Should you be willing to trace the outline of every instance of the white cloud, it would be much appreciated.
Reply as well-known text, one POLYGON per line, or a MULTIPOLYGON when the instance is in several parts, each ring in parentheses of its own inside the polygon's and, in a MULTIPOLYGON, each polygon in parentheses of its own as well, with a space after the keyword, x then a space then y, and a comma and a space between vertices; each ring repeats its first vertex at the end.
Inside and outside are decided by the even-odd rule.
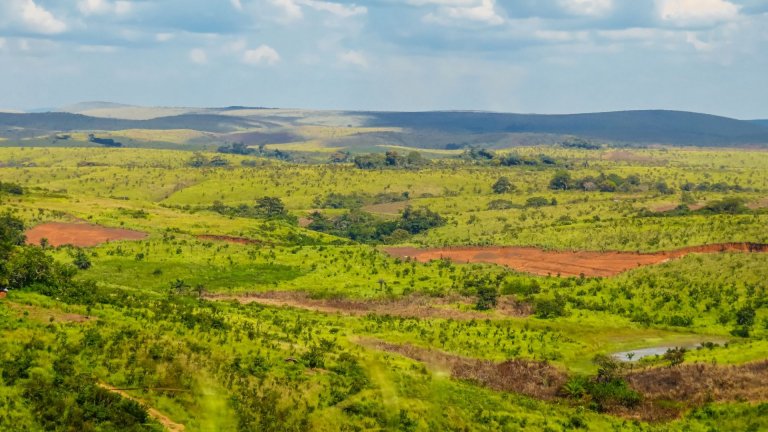
POLYGON ((171 40, 175 38, 175 35, 172 33, 157 33, 155 36, 156 41, 161 42, 166 42, 171 40))
POLYGON ((367 8, 363 6, 358 6, 355 4, 345 5, 337 3, 314 0, 303 0, 301 3, 313 9, 330 13, 339 17, 346 18, 358 15, 362 15, 367 13, 367 8))
POLYGON ((502 24, 505 21, 496 9, 495 0, 412 0, 411 3, 417 5, 439 5, 437 10, 428 14, 424 17, 425 21, 444 25, 448 25, 466 23, 473 23, 493 26, 502 24))
POLYGON ((78 3, 78 8, 83 14, 88 15, 104 13, 108 12, 111 6, 104 0, 80 0, 78 3))
POLYGON ((366 57, 362 52, 353 50, 349 50, 338 54, 337 58, 341 63, 359 67, 364 69, 368 67, 368 61, 366 57))
POLYGON ((293 0, 271 0, 271 3, 279 9, 280 9, 283 15, 283 21, 293 21, 303 18, 303 13, 301 7, 293 0))
POLYGON ((122 0, 111 2, 108 0, 80 0, 77 4, 79 9, 82 14, 88 16, 112 13, 120 15, 129 13, 132 9, 132 5, 130 1, 122 0))
POLYGON ((241 0, 230 0, 232 5, 236 10, 241 11, 243 10, 243 6, 241 0))
POLYGON ((559 0, 560 5, 571 14, 585 16, 603 16, 608 13, 613 9, 613 0, 559 0))
POLYGON ((698 51, 703 52, 707 52, 713 50, 713 45, 709 43, 702 41, 695 32, 686 32, 686 42, 690 44, 698 51))
POLYGON ((0 36, 0 50, 4 49, 6 47, 7 43, 5 38, 1 38, 0 36))
POLYGON ((740 7, 725 0, 657 0, 656 3, 658 13, 661 20, 680 26, 714 24, 720 22, 733 20, 739 16, 740 7))
POLYGON ((193 63, 200 64, 205 64, 209 61, 206 53, 203 49, 196 48, 189 51, 189 58, 193 63))
POLYGON ((261 45, 255 49, 245 51, 242 58, 244 63, 255 65, 265 64, 271 66, 277 64, 281 59, 277 51, 267 45, 261 45))
POLYGON ((48 34, 55 34, 64 32, 67 28, 66 23, 56 18, 53 14, 43 7, 38 5, 32 0, 13 0, 12 8, 20 17, 25 27, 29 30, 37 33, 48 34))
POLYGON ((132 11, 133 6, 131 2, 129 1, 116 1, 114 6, 114 10, 116 14, 121 15, 126 14, 132 11))

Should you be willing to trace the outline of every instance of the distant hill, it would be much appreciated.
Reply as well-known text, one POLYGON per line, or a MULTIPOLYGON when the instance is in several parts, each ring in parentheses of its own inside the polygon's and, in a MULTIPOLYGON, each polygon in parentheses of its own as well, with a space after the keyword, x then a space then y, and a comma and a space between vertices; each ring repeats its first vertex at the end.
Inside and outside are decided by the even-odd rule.
POLYGON ((129 108, 131 105, 100 101, 91 101, 87 102, 82 102, 58 108, 53 111, 57 112, 80 113, 85 113, 92 110, 111 109, 129 108))
POLYGON ((30 113, 26 114, 0 113, 0 135, 12 130, 20 129, 42 133, 76 131, 111 131, 129 129, 146 129, 155 130, 178 129, 190 129, 207 132, 230 132, 245 128, 251 128, 261 126, 265 124, 257 121, 232 116, 187 114, 176 116, 158 118, 147 120, 132 120, 92 117, 78 114, 60 113, 30 113))
POLYGON ((587 138, 625 143, 682 145, 701 146, 768 145, 768 130, 757 123, 710 115, 687 112, 658 110, 560 115, 514 114, 480 112, 414 112, 410 113, 384 112, 366 113, 370 119, 367 126, 384 127, 398 127, 416 130, 432 130, 462 133, 540 133, 576 135, 587 138))
POLYGON ((658 144, 680 146, 768 146, 768 120, 746 121, 711 115, 676 111, 652 110, 559 115, 515 114, 465 111, 421 112, 381 112, 289 110, 249 107, 203 108, 139 107, 101 102, 89 102, 68 107, 99 115, 58 112, 38 113, 0 113, 0 137, 15 139, 38 137, 69 131, 114 131, 128 129, 160 130, 173 129, 187 129, 217 134, 220 141, 241 141, 251 145, 317 140, 324 145, 352 150, 377 149, 392 145, 418 148, 455 149, 471 146, 501 149, 523 145, 544 145, 560 143, 566 136, 576 136, 597 141, 630 146, 658 144), (306 126, 342 128, 360 128, 360 132, 312 136, 313 129, 306 126))

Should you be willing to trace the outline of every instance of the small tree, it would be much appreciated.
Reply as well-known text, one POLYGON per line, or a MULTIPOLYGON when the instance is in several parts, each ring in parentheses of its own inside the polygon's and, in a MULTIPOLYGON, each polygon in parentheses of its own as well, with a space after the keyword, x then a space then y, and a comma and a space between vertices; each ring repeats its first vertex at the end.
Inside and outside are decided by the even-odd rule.
POLYGON ((78 269, 83 270, 89 269, 92 265, 90 260, 85 252, 81 249, 77 249, 74 255, 73 263, 78 269))
POLYGON ((681 364, 685 360, 686 349, 681 347, 673 348, 668 349, 664 355, 664 359, 670 362, 670 367, 672 367, 681 364))
POLYGON ((492 309, 496 307, 498 303, 498 290, 496 286, 492 284, 483 284, 477 288, 477 297, 476 310, 488 310, 492 309))
POLYGON ((515 190, 515 187, 510 181, 507 177, 500 177, 492 186, 493 193, 500 194, 508 193, 515 190))
POLYGON ((550 189, 559 190, 564 190, 571 189, 573 181, 571 175, 566 171, 558 171, 552 179, 549 185, 550 189))

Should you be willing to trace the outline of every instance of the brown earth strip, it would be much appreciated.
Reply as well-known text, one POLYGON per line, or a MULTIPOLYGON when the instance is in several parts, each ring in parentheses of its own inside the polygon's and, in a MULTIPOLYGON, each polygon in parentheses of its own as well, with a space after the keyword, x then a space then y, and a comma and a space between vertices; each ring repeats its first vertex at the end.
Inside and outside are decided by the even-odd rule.
MULTIPOLYGON (((608 413, 642 421, 668 421, 679 417, 687 410, 711 402, 726 402, 745 401, 756 402, 768 400, 768 360, 736 366, 719 366, 703 364, 694 364, 671 367, 662 367, 626 373, 625 378, 630 386, 642 395, 642 402, 636 407, 606 406, 608 413)), ((567 401, 560 392, 568 377, 566 373, 545 362, 520 359, 512 359, 499 363, 486 360, 468 358, 407 344, 394 344, 371 338, 357 340, 361 346, 394 353, 425 363, 436 369, 448 371, 453 379, 470 381, 493 390, 514 392, 543 400, 554 400, 567 401)))
POLYGON ((131 395, 124 391, 104 383, 98 383, 99 386, 113 393, 115 393, 127 399, 133 400, 143 406, 147 407, 147 413, 153 418, 163 425, 166 430, 173 432, 183 432, 185 429, 185 425, 177 423, 170 419, 169 417, 157 410, 148 406, 144 401, 131 395))
POLYGON ((361 316, 369 314, 389 315, 413 318, 436 318, 464 320, 528 316, 533 312, 529 304, 518 302, 511 296, 501 296, 495 312, 485 312, 456 309, 457 304, 472 305, 472 299, 458 296, 442 298, 436 298, 415 295, 393 300, 362 300, 340 299, 313 299, 308 297, 306 293, 289 291, 272 291, 274 292, 257 293, 240 295, 208 294, 206 299, 222 301, 235 300, 243 304, 252 303, 257 303, 270 306, 286 306, 316 311, 324 313, 340 313, 361 316))
POLYGON ((724 243, 689 247, 671 251, 652 253, 577 251, 547 251, 530 247, 455 247, 424 249, 408 247, 392 247, 383 249, 386 253, 399 258, 408 258, 423 262, 440 259, 448 259, 461 263, 481 262, 504 265, 519 271, 541 275, 579 276, 579 275, 603 277, 613 276, 633 268, 661 263, 693 253, 748 252, 768 252, 768 245, 755 243, 724 243))
MULTIPOLYGON (((667 203, 663 204, 660 204, 650 209, 652 212, 662 213, 674 210, 682 204, 679 203, 667 203)), ((688 209, 692 211, 698 210, 704 208, 704 204, 695 203, 697 204, 687 204, 688 209)))
POLYGON ((147 233, 125 229, 106 227, 85 223, 75 223, 51 222, 35 226, 25 232, 27 244, 39 245, 41 240, 45 238, 51 246, 71 245, 81 247, 89 247, 96 246, 103 243, 120 240, 141 240, 147 237, 147 233))
POLYGON ((648 398, 658 400, 668 400, 683 401, 690 404, 698 405, 713 401, 763 401, 768 400, 768 360, 760 362, 729 366, 719 366, 703 363, 682 365, 674 367, 655 368, 632 372, 625 376, 631 386, 648 398))
POLYGON ((471 381, 488 388, 500 391, 509 391, 545 400, 555 399, 560 389, 566 382, 567 374, 548 363, 522 359, 512 359, 499 363, 486 360, 468 358, 406 344, 402 345, 389 343, 374 339, 360 339, 359 343, 370 348, 396 353, 415 360, 426 363, 441 369, 447 369, 454 379, 471 381))
POLYGON ((11 302, 7 303, 8 308, 13 310, 18 313, 19 316, 26 316, 33 320, 46 323, 53 322, 68 322, 83 323, 91 321, 97 321, 96 317, 87 316, 79 314, 71 313, 29 305, 24 305, 11 302))

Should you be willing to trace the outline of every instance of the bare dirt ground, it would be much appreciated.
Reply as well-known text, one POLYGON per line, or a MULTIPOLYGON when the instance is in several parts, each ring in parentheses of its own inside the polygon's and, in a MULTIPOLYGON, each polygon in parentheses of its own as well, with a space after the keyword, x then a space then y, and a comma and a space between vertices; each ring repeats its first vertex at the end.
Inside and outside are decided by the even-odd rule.
POLYGON ((672 251, 652 253, 578 251, 548 251, 527 247, 457 247, 422 249, 407 247, 392 247, 382 249, 394 257, 414 259, 423 262, 445 258, 460 263, 483 262, 504 265, 519 271, 541 275, 579 276, 579 275, 604 277, 613 276, 636 267, 661 263, 673 259, 679 258, 691 253, 750 252, 768 252, 768 245, 749 243, 725 243, 690 247, 672 251))
POLYGON ((39 245, 42 238, 46 238, 51 246, 71 245, 81 247, 90 247, 111 241, 122 240, 141 240, 147 237, 146 233, 126 229, 105 227, 86 223, 75 223, 51 222, 38 225, 26 231, 27 244, 32 244, 39 245))
POLYGON ((423 362, 438 369, 448 371, 453 378, 461 380, 467 380, 495 390, 514 392, 546 400, 554 399, 567 378, 566 374, 548 363, 522 359, 512 359, 499 363, 486 360, 468 358, 408 344, 394 344, 375 339, 361 339, 357 342, 366 347, 399 354, 417 361, 423 362))
POLYGON ((173 432, 182 432, 185 430, 185 426, 175 422, 167 416, 155 409, 150 407, 142 400, 132 396, 123 390, 115 388, 107 384, 99 383, 99 386, 111 392, 118 394, 123 397, 134 401, 146 407, 149 415, 163 425, 166 430, 173 432))
POLYGON ((370 213, 383 214, 397 215, 410 204, 409 201, 398 201, 400 202, 383 203, 379 204, 375 204, 369 205, 362 207, 362 211, 363 210, 370 213))
MULTIPOLYGON (((630 385, 643 396, 640 405, 631 408, 616 406, 606 407, 611 414, 646 421, 668 421, 678 417, 691 408, 710 402, 723 402, 746 401, 756 402, 768 400, 768 361, 734 366, 719 366, 703 364, 694 364, 672 367, 660 367, 630 372, 624 376, 630 385)), ((547 363, 516 358, 499 363, 486 360, 468 358, 407 344, 395 344, 371 338, 361 338, 356 342, 366 347, 399 354, 424 363, 435 369, 448 372, 453 379, 470 381, 485 387, 500 391, 509 391, 544 400, 564 399, 560 391, 568 378, 566 373, 547 363)))
POLYGON ((201 240, 212 241, 222 241, 231 243, 248 245, 251 244, 263 244, 263 242, 258 240, 240 237, 229 236, 223 235, 197 235, 195 237, 201 240))
MULTIPOLYGON (((667 212, 676 209, 681 203, 666 203, 664 204, 660 204, 649 209, 652 211, 659 213, 667 212)), ((704 204, 697 203, 695 204, 687 204, 688 208, 692 211, 698 210, 704 207, 704 204)))
POLYGON ((653 399, 657 399, 683 401, 694 404, 701 404, 713 401, 763 401, 768 400, 768 360, 759 362, 732 366, 719 366, 701 363, 684 365, 673 367, 654 368, 630 373, 626 377, 631 386, 647 397, 653 399))
POLYGON ((46 323, 51 322, 66 322, 83 323, 97 320, 97 318, 78 314, 64 312, 56 310, 48 309, 30 305, 24 305, 12 302, 7 303, 8 308, 17 312, 19 316, 24 316, 24 315, 33 320, 46 323))
POLYGON ((388 315, 418 318, 437 318, 463 320, 514 317, 528 316, 532 313, 531 306, 525 303, 518 302, 511 296, 500 297, 496 311, 486 312, 460 309, 456 307, 462 305, 471 307, 473 303, 472 299, 460 297, 435 298, 424 296, 410 296, 394 300, 374 300, 326 299, 311 299, 303 292, 279 291, 240 295, 223 295, 211 294, 205 297, 210 300, 226 301, 235 300, 244 304, 255 303, 272 306, 287 306, 327 313, 339 313, 358 316, 370 314, 388 315))
POLYGON ((762 208, 768 207, 768 197, 765 197, 747 204, 747 207, 754 210, 762 208))

